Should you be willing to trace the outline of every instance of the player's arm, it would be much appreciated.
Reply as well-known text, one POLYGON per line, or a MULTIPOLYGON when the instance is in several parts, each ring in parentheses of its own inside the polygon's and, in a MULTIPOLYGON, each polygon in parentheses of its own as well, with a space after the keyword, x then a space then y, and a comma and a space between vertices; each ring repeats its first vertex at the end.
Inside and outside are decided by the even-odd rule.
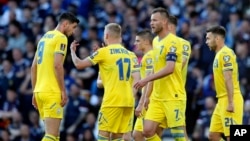
POLYGON ((65 92, 64 77, 64 66, 63 68, 64 55, 59 53, 55 53, 54 56, 54 68, 56 76, 57 81, 60 89, 62 92, 65 92))
POLYGON ((228 100, 228 104, 227 111, 230 112, 234 112, 234 106, 233 95, 234 91, 233 80, 233 65, 234 65, 232 60, 235 60, 231 58, 233 58, 230 54, 226 54, 222 56, 221 55, 222 65, 221 63, 223 73, 224 81, 226 88, 228 100), (223 56, 223 60, 222 58, 223 56))
POLYGON ((104 88, 100 74, 100 71, 98 74, 97 83, 97 87, 100 88, 104 88))
MULTIPOLYGON (((34 92, 35 87, 36 83, 36 81, 37 75, 36 77, 37 73, 37 55, 36 54, 38 53, 35 53, 35 56, 32 63, 31 70, 31 79, 32 91, 34 92)), ((36 110, 37 108, 37 104, 35 99, 35 95, 33 93, 32 100, 32 105, 33 105, 36 110)))
MULTIPOLYGON (((137 82, 140 80, 140 72, 139 71, 135 71, 133 72, 132 73, 133 81, 133 85, 131 86, 134 86, 136 83, 137 82)), ((133 87, 133 92, 134 96, 135 97, 138 91, 139 90, 133 87)))
POLYGON ((182 62, 182 69, 185 67, 188 62, 191 51, 191 48, 190 43, 188 44, 183 45, 183 55, 182 59, 183 57, 182 62))
POLYGON ((32 63, 31 70, 31 80, 32 90, 33 92, 36 84, 36 80, 37 68, 37 55, 36 54, 38 53, 36 53, 32 63))
MULTIPOLYGON (((234 93, 233 89, 234 89, 232 77, 232 70, 227 70, 223 72, 224 79, 226 87, 228 98, 228 102, 230 107, 234 104, 233 101, 233 93, 234 93)), ((227 112, 232 112, 235 110, 233 109, 228 109, 229 111, 227 112)))
POLYGON ((78 43, 74 40, 71 44, 70 48, 71 50, 71 54, 72 60, 74 64, 77 69, 81 69, 92 66, 93 65, 89 59, 87 58, 86 58, 83 60, 82 60, 78 57, 77 56, 75 50, 76 52, 76 46, 77 46, 80 44, 78 43))
POLYGON ((145 79, 146 82, 153 81, 169 75, 173 73, 175 68, 176 55, 174 60, 173 58, 171 59, 169 59, 169 57, 171 58, 172 56, 168 56, 167 59, 166 65, 167 64, 163 69, 162 69, 158 72, 147 77, 145 79))

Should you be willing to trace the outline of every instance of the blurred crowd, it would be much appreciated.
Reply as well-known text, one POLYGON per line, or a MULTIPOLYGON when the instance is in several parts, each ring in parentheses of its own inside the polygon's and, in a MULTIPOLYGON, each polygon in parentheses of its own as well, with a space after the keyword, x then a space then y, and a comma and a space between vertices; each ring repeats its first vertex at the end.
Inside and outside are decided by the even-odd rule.
MULTIPOLYGON (((0 0, 0 141, 40 141, 44 133, 43 126, 38 114, 31 104, 32 94, 30 76, 30 68, 36 49, 37 43, 44 33, 55 28, 58 16, 65 11, 70 11, 79 17, 80 23, 72 37, 69 37, 69 45, 75 38, 80 44, 77 53, 82 59, 91 54, 96 45, 101 46, 104 26, 108 23, 114 22, 121 24, 123 31, 123 44, 130 50, 134 51, 140 60, 143 54, 134 48, 134 41, 136 33, 141 29, 149 28, 151 10, 159 6, 167 8, 170 13, 178 18, 178 22, 177 35, 191 41, 192 51, 189 63, 186 88, 188 100, 187 103, 187 130, 188 134, 192 140, 207 140, 208 130, 210 122, 210 118, 216 103, 212 71, 212 62, 215 54, 209 50, 205 43, 205 32, 207 27, 220 24, 227 29, 226 44, 233 49, 238 57, 239 75, 239 80, 243 96, 245 101, 244 124, 250 124, 250 74, 250 55, 249 51, 250 43, 250 0, 244 0, 142 0, 35 0, 0 0)), ((74 68, 69 51, 65 61, 65 82, 69 101, 65 108, 65 114, 61 128, 61 141, 94 141, 96 136, 96 121, 103 94, 103 89, 96 88, 96 80, 98 73, 98 67, 96 66, 87 68, 82 70, 78 70, 74 68)), ((169 136, 167 133, 162 136, 169 136)))

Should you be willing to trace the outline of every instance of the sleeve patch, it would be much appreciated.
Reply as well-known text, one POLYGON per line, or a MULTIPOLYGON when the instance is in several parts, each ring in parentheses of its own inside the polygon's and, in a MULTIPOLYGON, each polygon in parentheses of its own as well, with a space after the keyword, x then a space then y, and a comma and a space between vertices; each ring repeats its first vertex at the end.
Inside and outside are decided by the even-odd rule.
POLYGON ((186 52, 183 52, 184 57, 185 56, 189 56, 190 55, 186 52))
POLYGON ((153 66, 146 66, 146 69, 153 69, 153 66))
POLYGON ((94 52, 90 57, 90 59, 93 59, 98 53, 98 51, 94 52))
POLYGON ((66 46, 67 45, 62 43, 60 46, 60 50, 63 51, 65 50, 66 46))
POLYGON ((228 63, 224 64, 224 67, 227 67, 232 66, 232 63, 228 63))

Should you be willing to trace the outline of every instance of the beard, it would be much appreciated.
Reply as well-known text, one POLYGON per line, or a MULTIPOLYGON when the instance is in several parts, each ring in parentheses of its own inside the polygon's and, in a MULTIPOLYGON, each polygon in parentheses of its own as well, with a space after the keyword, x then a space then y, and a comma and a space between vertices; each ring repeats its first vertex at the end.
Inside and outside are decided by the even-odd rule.
POLYGON ((152 33, 153 33, 158 35, 163 29, 163 27, 161 26, 159 27, 154 27, 156 28, 152 29, 152 33))

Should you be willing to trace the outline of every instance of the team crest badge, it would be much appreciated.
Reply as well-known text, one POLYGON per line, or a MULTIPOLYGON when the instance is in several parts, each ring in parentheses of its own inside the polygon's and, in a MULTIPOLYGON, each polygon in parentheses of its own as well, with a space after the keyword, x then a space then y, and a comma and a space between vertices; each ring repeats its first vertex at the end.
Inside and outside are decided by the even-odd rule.
POLYGON ((147 66, 148 65, 152 64, 153 60, 152 62, 152 58, 147 58, 146 61, 147 66))
POLYGON ((174 53, 174 51, 175 53, 177 49, 176 48, 176 47, 172 46, 170 49, 170 52, 174 53))
POLYGON ((230 60, 230 56, 226 55, 224 57, 223 55, 223 59, 225 62, 229 62, 230 60))
POLYGON ((59 115, 61 114, 61 110, 62 109, 58 108, 56 114, 59 115))
POLYGON ((134 64, 136 65, 140 64, 138 62, 138 59, 137 58, 133 58, 134 64))
POLYGON ((183 45, 183 49, 184 51, 188 51, 189 49, 190 48, 186 45, 183 45))

